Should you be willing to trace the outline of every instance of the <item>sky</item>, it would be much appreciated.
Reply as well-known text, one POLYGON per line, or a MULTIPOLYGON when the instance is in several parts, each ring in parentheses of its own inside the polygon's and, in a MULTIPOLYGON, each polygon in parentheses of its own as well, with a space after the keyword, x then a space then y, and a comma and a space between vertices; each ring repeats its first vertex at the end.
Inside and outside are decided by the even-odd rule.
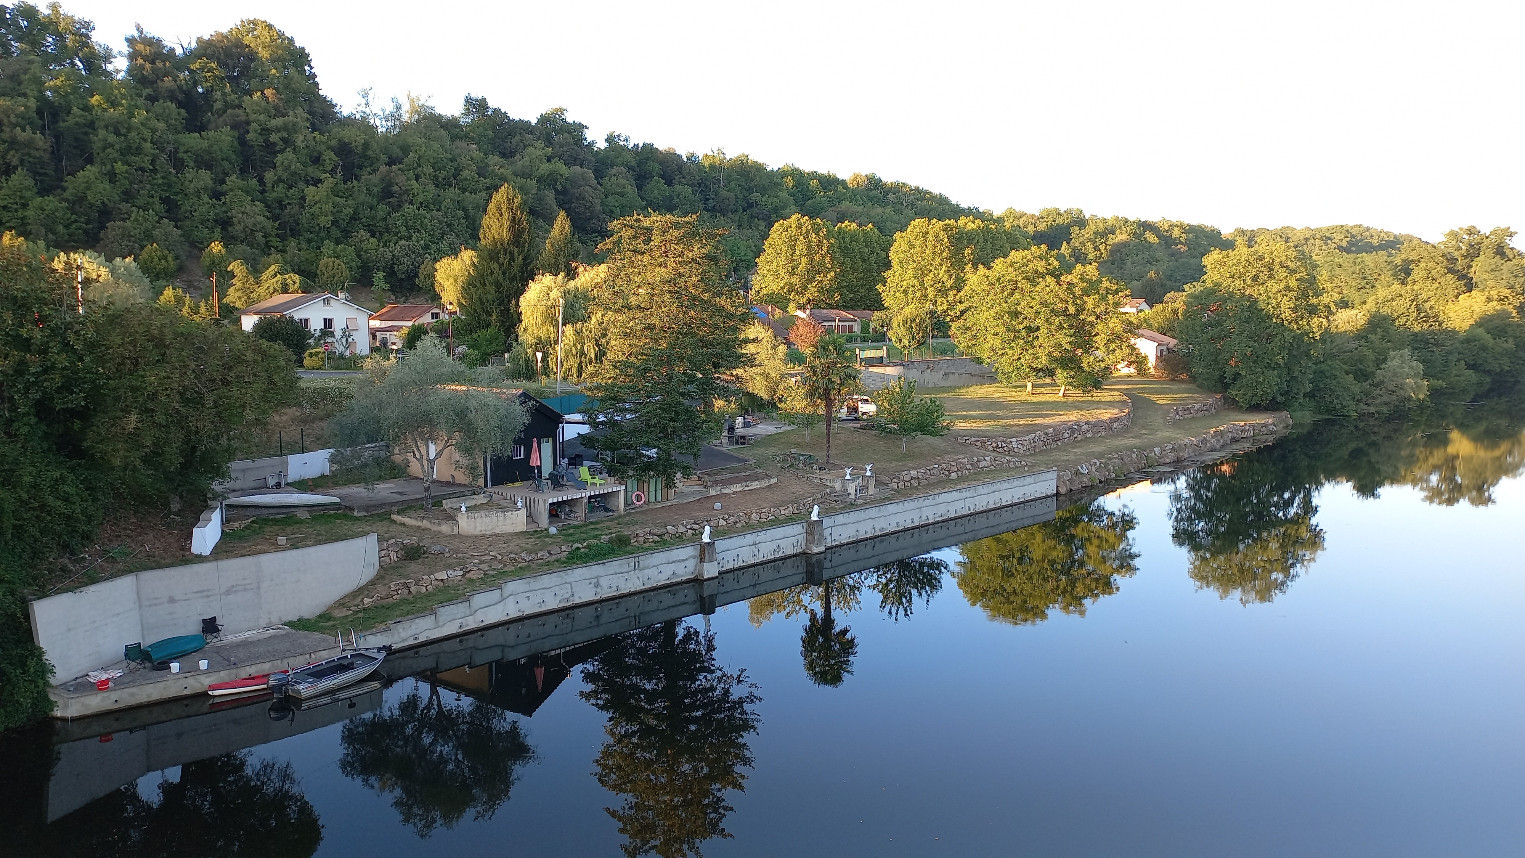
POLYGON ((469 92, 522 119, 562 106, 600 142, 611 131, 685 153, 715 151, 847 176, 859 172, 919 185, 984 210, 1078 207, 1091 214, 1176 219, 1230 228, 1362 223, 1435 240, 1457 225, 1525 227, 1525 179, 1518 167, 1524 4, 1503 2, 1015 2, 993 3, 793 2, 365 3, 257 0, 236 4, 173 0, 71 0, 63 8, 96 23, 96 38, 120 50, 134 26, 186 46, 247 16, 268 19, 308 50, 324 93, 348 110, 366 86, 383 102, 412 93, 453 114, 469 92))

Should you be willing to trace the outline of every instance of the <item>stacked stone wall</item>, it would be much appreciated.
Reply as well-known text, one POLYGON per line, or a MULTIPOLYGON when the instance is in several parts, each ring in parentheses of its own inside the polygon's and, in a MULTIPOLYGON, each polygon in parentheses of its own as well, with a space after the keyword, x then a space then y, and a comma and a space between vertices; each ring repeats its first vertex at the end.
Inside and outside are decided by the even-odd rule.
POLYGON ((1178 441, 1149 448, 1137 448, 1114 454, 1103 459, 1094 459, 1071 466, 1058 468, 1057 491, 1062 494, 1081 489, 1153 467, 1166 466, 1189 461, 1194 457, 1219 451, 1239 442, 1258 437, 1280 435, 1291 425, 1290 417, 1284 413, 1260 420, 1231 423, 1217 427, 1205 433, 1178 441))
POLYGON ((1173 407, 1167 412, 1166 421, 1173 422, 1194 417, 1213 414, 1221 410, 1224 405, 1222 395, 1215 395, 1206 401, 1173 407))
POLYGON ((1131 402, 1121 414, 1106 418, 1074 421, 1018 437, 958 436, 955 440, 992 452, 1022 455, 1053 448, 1077 440, 1103 436, 1127 430, 1131 427, 1131 402))

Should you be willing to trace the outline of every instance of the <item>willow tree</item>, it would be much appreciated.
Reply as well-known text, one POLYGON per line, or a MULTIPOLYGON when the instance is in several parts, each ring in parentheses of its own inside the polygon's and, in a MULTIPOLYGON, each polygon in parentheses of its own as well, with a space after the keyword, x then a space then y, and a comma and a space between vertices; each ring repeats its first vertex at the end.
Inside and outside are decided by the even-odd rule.
POLYGON ((484 456, 508 454, 527 421, 527 413, 514 394, 500 387, 502 375, 484 367, 474 369, 450 358, 438 337, 426 336, 405 359, 370 363, 368 374, 359 383, 348 408, 332 420, 332 431, 339 445, 351 448, 378 442, 386 443, 394 455, 402 455, 418 466, 425 484, 425 507, 431 506, 435 466, 447 450, 455 450, 455 459, 470 477, 478 477, 484 456))
POLYGON ((435 264, 434 288, 444 306, 452 310, 459 310, 464 300, 465 285, 475 267, 477 251, 462 247, 457 254, 441 258, 435 264))
POLYGON ((829 227, 822 221, 799 213, 774 223, 757 259, 752 285, 754 294, 772 303, 784 305, 793 310, 836 305, 839 301, 837 282, 839 267, 832 253, 829 227))
POLYGON ((472 328, 495 328, 507 335, 517 331, 519 320, 519 299, 532 276, 537 255, 532 249, 533 239, 530 220, 520 193, 510 185, 504 184, 492 196, 482 219, 475 262, 463 286, 461 310, 472 328))
POLYGON ((1004 382, 1030 384, 1036 378, 1059 382, 1061 398, 1068 388, 1095 390, 1119 363, 1138 360, 1127 315, 1116 310, 1128 296, 1124 287, 1099 275, 1095 265, 1075 265, 1064 255, 1043 247, 1016 251, 972 273, 962 295, 962 313, 951 329, 955 340, 964 351, 988 364, 1004 382))

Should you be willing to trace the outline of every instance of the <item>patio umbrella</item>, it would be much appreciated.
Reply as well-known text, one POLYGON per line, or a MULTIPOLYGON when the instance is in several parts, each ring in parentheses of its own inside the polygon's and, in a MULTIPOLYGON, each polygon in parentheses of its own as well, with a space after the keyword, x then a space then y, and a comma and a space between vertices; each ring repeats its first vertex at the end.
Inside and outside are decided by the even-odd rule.
POLYGON ((538 469, 541 465, 540 446, 537 440, 532 440, 530 443, 531 449, 529 459, 529 463, 530 467, 538 469))

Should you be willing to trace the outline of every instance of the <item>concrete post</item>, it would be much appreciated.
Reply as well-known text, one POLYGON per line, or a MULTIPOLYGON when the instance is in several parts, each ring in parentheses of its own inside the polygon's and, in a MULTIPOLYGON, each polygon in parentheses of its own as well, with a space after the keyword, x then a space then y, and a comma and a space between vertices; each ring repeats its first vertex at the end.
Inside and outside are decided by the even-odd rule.
POLYGON ((623 489, 604 496, 613 500, 611 507, 613 512, 617 515, 621 515, 625 513, 626 509, 626 493, 623 489))
POLYGON ((717 545, 712 540, 699 543, 699 570, 701 579, 718 579, 719 569, 717 545))
POLYGON ((813 519, 806 522, 805 537, 805 553, 810 554, 823 554, 826 549, 826 543, 824 521, 819 519, 813 519))
POLYGON ((863 479, 861 494, 873 496, 876 492, 876 483, 877 477, 870 472, 863 479))

